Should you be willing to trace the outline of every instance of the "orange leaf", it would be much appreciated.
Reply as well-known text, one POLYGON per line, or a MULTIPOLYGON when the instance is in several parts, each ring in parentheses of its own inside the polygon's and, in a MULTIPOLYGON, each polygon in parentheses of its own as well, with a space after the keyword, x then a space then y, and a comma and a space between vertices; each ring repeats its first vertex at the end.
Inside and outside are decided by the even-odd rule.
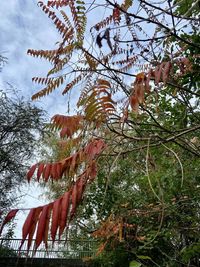
POLYGON ((47 243, 48 237, 48 233, 50 220, 52 207, 53 207, 52 203, 51 202, 48 206, 48 210, 47 212, 44 230, 43 236, 43 240, 45 244, 45 248, 48 249, 48 245, 47 243))
POLYGON ((141 83, 140 83, 136 85, 135 88, 135 94, 134 94, 138 100, 138 103, 142 104, 144 101, 144 85, 141 83))
POLYGON ((67 222, 67 218, 69 210, 70 205, 70 201, 71 191, 69 191, 65 193, 62 198, 61 206, 60 223, 59 234, 59 238, 60 238, 63 232, 67 222))
POLYGON ((83 192, 86 184, 84 180, 83 176, 81 176, 76 183, 77 185, 77 204, 79 204, 82 199, 83 192))
POLYGON ((136 82, 140 82, 144 80, 145 76, 144 72, 142 72, 136 75, 136 82))
POLYGON ((44 205, 46 206, 43 206, 39 219, 38 224, 35 243, 36 244, 35 249, 36 251, 37 249, 41 243, 43 239, 43 236, 45 228, 47 214, 49 206, 48 205, 44 205))
POLYGON ((35 233, 36 226, 38 221, 38 218, 42 209, 42 207, 36 207, 38 208, 33 208, 35 209, 34 216, 32 218, 32 224, 30 228, 29 233, 28 241, 27 250, 29 251, 30 248, 32 243, 34 233, 35 233))
POLYGON ((104 85, 109 88, 111 88, 110 82, 106 81, 108 80, 98 79, 97 82, 99 85, 104 85))
POLYGON ((33 222, 34 214, 36 209, 34 208, 32 209, 31 209, 23 225, 22 232, 22 239, 19 250, 21 250, 22 246, 23 246, 24 242, 28 235, 33 222))
POLYGON ((139 105, 138 100, 136 96, 132 95, 131 97, 130 95, 130 103, 131 107, 134 112, 138 113, 139 107, 139 105))
POLYGON ((151 86, 150 85, 150 81, 152 74, 152 69, 150 69, 147 76, 145 83, 145 91, 148 93, 150 93, 151 86))
POLYGON ((106 241, 100 245, 95 256, 97 256, 102 253, 105 248, 108 241, 109 240, 106 241))
POLYGON ((78 194, 77 189, 77 184, 75 184, 72 189, 72 208, 70 214, 70 221, 72 220, 75 214, 77 206, 77 192, 78 194))
POLYGON ((59 223, 60 211, 60 206, 62 198, 60 198, 56 200, 53 204, 52 222, 51 227, 51 237, 54 242, 55 240, 55 239, 59 223))

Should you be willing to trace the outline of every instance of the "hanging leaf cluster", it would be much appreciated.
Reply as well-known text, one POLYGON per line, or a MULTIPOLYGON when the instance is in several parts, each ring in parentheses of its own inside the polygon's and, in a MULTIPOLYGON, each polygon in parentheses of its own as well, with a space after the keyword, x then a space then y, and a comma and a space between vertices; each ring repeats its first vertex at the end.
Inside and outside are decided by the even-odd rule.
POLYGON ((90 122, 95 122, 96 124, 100 124, 103 122, 107 121, 107 120, 111 114, 115 112, 115 103, 112 99, 111 90, 111 84, 107 81, 102 79, 98 79, 95 83, 89 90, 83 91, 79 99, 78 106, 83 106, 84 108, 85 119, 90 122))
POLYGON ((87 184, 91 182, 95 177, 97 172, 96 167, 95 161, 93 161, 83 173, 76 178, 78 179, 74 183, 65 194, 53 202, 46 205, 30 209, 29 213, 24 223, 22 231, 22 239, 21 248, 23 245, 25 240, 28 239, 28 245, 27 249, 29 250, 31 246, 34 234, 35 236, 35 245, 34 249, 37 250, 42 241, 45 243, 46 250, 48 247, 47 239, 48 241, 49 232, 53 241, 55 241, 57 233, 60 239, 62 234, 66 227, 67 227, 74 217, 76 210, 82 199, 83 195, 85 189, 87 184))

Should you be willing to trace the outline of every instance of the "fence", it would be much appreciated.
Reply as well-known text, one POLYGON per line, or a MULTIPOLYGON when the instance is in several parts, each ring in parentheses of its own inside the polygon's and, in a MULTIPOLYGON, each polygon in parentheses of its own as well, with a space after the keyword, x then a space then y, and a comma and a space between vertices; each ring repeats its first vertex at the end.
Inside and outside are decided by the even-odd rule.
POLYGON ((55 240, 55 242, 48 240, 48 249, 47 251, 43 242, 39 247, 35 253, 34 249, 35 245, 35 241, 34 239, 29 250, 27 248, 28 240, 25 241, 20 251, 19 250, 20 245, 22 240, 20 239, 0 239, 0 257, 15 257, 17 256, 21 258, 54 258, 77 259, 81 259, 94 256, 97 245, 97 241, 75 239, 59 240, 55 240))

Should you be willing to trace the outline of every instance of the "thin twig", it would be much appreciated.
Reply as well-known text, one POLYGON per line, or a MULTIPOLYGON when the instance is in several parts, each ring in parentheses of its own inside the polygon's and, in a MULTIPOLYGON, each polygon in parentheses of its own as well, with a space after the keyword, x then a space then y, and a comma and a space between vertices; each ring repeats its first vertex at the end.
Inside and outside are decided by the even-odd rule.
POLYGON ((161 201, 159 197, 155 191, 152 185, 149 173, 148 163, 149 157, 150 140, 150 139, 149 137, 147 146, 146 161, 146 174, 148 179, 149 185, 152 191, 155 196, 159 201, 160 203, 161 201))
POLYGON ((101 214, 105 200, 108 187, 111 174, 111 172, 114 167, 114 166, 118 159, 121 154, 121 151, 120 151, 115 158, 110 168, 110 170, 107 178, 106 185, 104 193, 103 202, 102 200, 102 205, 100 213, 101 214))
POLYGON ((183 166, 180 159, 177 154, 178 153, 176 153, 171 149, 162 143, 162 147, 163 146, 168 150, 175 156, 179 163, 181 170, 181 188, 183 185, 184 177, 184 173, 183 166))

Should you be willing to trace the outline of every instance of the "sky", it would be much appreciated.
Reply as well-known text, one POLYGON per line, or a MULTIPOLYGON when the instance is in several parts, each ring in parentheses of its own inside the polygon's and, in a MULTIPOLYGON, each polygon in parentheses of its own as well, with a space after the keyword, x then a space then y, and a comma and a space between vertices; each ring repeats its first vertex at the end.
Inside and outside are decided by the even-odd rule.
MULTIPOLYGON (((0 75, 0 90, 4 90, 9 87, 8 83, 18 90, 20 95, 25 97, 26 99, 30 99, 32 94, 43 88, 41 88, 34 85, 30 79, 34 76, 45 76, 50 66, 44 61, 27 55, 27 51, 29 48, 36 49, 51 49, 59 37, 52 23, 37 5, 37 0, 10 0, 8 1, 2 0, 0 6, 0 12, 1 16, 0 23, 0 54, 8 58, 8 64, 5 65, 0 75)), ((29 186, 25 186, 21 189, 23 194, 27 195, 22 200, 18 207, 23 207, 28 208, 40 205, 47 201, 41 196, 42 192, 40 187, 36 184, 29 186)), ((62 97, 58 98, 55 102, 55 93, 34 103, 38 106, 41 107, 47 111, 50 117, 56 113, 65 113, 67 109, 66 98, 62 97)), ((27 214, 20 212, 16 219, 17 226, 15 230, 15 234, 17 238, 21 238, 21 228, 27 214)))
MULTIPOLYGON (((44 60, 32 57, 27 55, 27 49, 50 49, 54 48, 55 43, 59 40, 59 36, 53 24, 37 5, 37 0, 10 0, 8 1, 1 1, 0 8, 1 17, 0 22, 0 54, 8 58, 8 64, 3 69, 2 73, 0 73, 0 89, 4 89, 8 87, 8 83, 18 90, 20 90, 20 95, 23 95, 26 99, 30 99, 32 95, 42 88, 32 83, 31 78, 35 76, 45 77, 50 67, 50 65, 44 60)), ((58 93, 53 93, 53 94, 37 102, 36 105, 43 108, 48 111, 50 117, 51 116, 56 113, 66 112, 65 107, 66 98, 60 97, 55 104, 55 96, 58 93)))

